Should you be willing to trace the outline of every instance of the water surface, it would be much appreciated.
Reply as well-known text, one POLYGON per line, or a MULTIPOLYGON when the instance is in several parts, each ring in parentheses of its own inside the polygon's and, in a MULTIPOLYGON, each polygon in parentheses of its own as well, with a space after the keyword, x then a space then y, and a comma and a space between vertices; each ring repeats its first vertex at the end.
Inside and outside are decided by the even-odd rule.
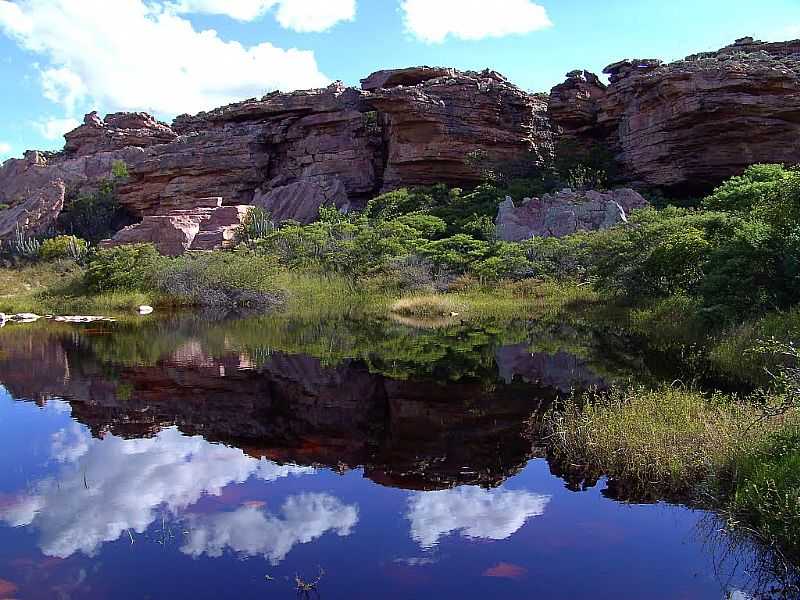
POLYGON ((640 504, 618 500, 606 481, 583 481, 556 476, 565 469, 549 465, 534 430, 542 411, 571 390, 602 389, 617 380, 671 378, 674 367, 608 334, 532 323, 476 327, 453 323, 427 330, 401 323, 348 320, 310 323, 279 317, 220 321, 197 317, 177 317, 132 324, 8 326, 0 335, 0 598, 154 598, 400 598, 738 599, 770 597, 768 582, 752 569, 759 556, 756 548, 727 540, 714 514, 663 503, 640 504), (296 576, 317 589, 298 593, 296 576))

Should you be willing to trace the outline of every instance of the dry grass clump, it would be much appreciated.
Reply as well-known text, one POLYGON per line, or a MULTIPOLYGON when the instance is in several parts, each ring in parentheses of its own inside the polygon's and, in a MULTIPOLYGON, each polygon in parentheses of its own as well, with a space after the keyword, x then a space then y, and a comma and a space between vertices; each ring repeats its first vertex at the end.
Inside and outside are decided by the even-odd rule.
POLYGON ((668 495, 688 494, 699 484, 728 477, 738 457, 751 452, 785 424, 786 416, 759 422, 760 413, 755 406, 724 396, 707 397, 697 391, 664 386, 653 391, 640 387, 612 391, 609 396, 592 398, 585 402, 570 400, 561 411, 552 411, 546 416, 545 427, 550 449, 556 460, 566 465, 579 466, 587 471, 605 474, 625 484, 628 489, 657 490, 668 495))
POLYGON ((391 304, 390 311, 398 315, 420 317, 442 317, 457 314, 463 311, 463 307, 456 302, 450 297, 432 294, 430 295, 425 295, 405 297, 398 300, 391 304))

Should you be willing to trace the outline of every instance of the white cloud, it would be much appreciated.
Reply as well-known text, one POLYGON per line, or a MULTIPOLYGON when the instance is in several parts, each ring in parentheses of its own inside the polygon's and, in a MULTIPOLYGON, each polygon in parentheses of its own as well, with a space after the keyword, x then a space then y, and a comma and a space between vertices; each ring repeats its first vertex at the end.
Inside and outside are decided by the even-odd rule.
POLYGON ((430 43, 442 43, 449 35, 464 40, 478 40, 486 38, 528 33, 546 28, 552 25, 545 8, 529 0, 402 0, 401 4, 406 30, 422 41, 430 43))
POLYGON ((8 143, 0 141, 0 155, 3 155, 10 154, 12 149, 11 145, 8 143))
POLYGON ((80 125, 79 121, 73 118, 46 118, 32 123, 35 129, 45 138, 49 140, 57 140, 63 137, 64 134, 74 129, 80 125))
POLYGON ((267 41, 248 48, 235 41, 223 41, 214 30, 197 31, 189 21, 158 5, 138 0, 85 0, 78 2, 71 0, 0 0, 0 30, 26 49, 46 57, 50 64, 41 69, 43 89, 48 98, 57 99, 68 111, 81 102, 106 111, 127 110, 145 110, 165 115, 204 110, 275 89, 288 90, 324 86, 330 80, 320 72, 313 52, 278 48, 267 41))
POLYGON ((197 515, 189 517, 187 527, 190 533, 181 551, 195 557, 205 554, 212 557, 220 557, 226 549, 248 556, 262 555, 274 565, 282 561, 296 544, 308 543, 330 531, 340 536, 348 536, 358 521, 358 511, 356 506, 343 504, 340 500, 327 494, 303 494, 288 498, 281 508, 279 517, 253 506, 244 506, 232 512, 210 515, 197 515))
POLYGON ((300 32, 323 32, 343 21, 353 21, 356 13, 356 0, 181 0, 168 6, 171 11, 178 13, 201 13, 225 15, 241 21, 250 21, 262 16, 272 9, 278 7, 275 16, 282 27, 300 32))
POLYGON ((79 76, 66 67, 60 68, 49 68, 41 71, 40 78, 44 96, 49 100, 55 103, 62 104, 72 114, 78 101, 87 95, 87 90, 85 84, 79 76))
POLYGON ((268 461, 251 458, 238 449, 211 444, 200 437, 185 437, 175 428, 162 431, 155 438, 130 440, 109 436, 102 440, 92 439, 84 429, 65 431, 53 437, 51 456, 64 463, 58 474, 34 484, 33 491, 0 510, 0 519, 12 526, 31 526, 38 530, 40 550, 48 556, 65 558, 79 552, 92 556, 103 543, 116 540, 129 529, 142 534, 164 509, 174 514, 196 502, 204 494, 219 495, 224 487, 233 483, 241 483, 252 477, 267 481, 314 472, 309 468, 278 465, 268 461))
POLYGON ((228 16, 239 21, 251 21, 263 15, 276 4, 278 0, 180 0, 166 6, 175 13, 201 13, 228 16))
POLYGON ((301 32, 319 32, 328 30, 339 22, 354 20, 356 13, 356 0, 280 0, 276 16, 279 23, 285 28, 301 32))
POLYGON ((34 122, 33 125, 39 132, 44 137, 49 140, 57 140, 62 137, 66 133, 78 127, 81 123, 76 119, 68 117, 66 118, 49 118, 34 122))
POLYGON ((542 515, 551 497, 523 491, 487 490, 476 487, 462 487, 451 490, 415 493, 410 499, 407 517, 410 521, 412 538, 424 548, 432 548, 444 535, 458 531, 463 537, 497 540, 507 539, 521 528, 529 518, 542 515))

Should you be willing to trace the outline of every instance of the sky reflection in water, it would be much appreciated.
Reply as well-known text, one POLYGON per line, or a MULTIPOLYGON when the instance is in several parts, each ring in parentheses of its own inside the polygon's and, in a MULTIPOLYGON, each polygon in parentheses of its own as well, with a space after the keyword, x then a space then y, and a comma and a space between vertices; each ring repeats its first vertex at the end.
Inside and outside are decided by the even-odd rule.
MULTIPOLYGON (((257 365, 239 350, 212 351, 198 334, 193 345, 180 342, 149 363, 109 358, 77 337, 35 333, 11 346, 0 338, 0 427, 0 598, 144 598, 295 597, 294 574, 313 580, 324 569, 318 591, 326 598, 403 598, 512 596, 546 598, 723 598, 730 592, 747 599, 747 574, 725 569, 706 537, 712 519, 705 513, 672 506, 622 504, 604 496, 602 483, 583 492, 570 492, 524 439, 524 425, 572 371, 582 382, 602 379, 584 364, 558 352, 551 355, 520 352, 518 343, 476 351, 498 362, 491 385, 481 375, 442 386, 415 376, 399 382, 354 360, 326 366, 313 356, 275 353, 257 365)), ((102 338, 106 352, 113 335, 102 338)))

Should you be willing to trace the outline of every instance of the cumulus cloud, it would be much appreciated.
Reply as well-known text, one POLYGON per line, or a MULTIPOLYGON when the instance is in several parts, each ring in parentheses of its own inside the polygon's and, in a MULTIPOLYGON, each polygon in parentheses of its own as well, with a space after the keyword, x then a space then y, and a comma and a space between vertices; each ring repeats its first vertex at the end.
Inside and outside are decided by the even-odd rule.
POLYGON ((201 13, 225 15, 241 21, 251 21, 264 15, 275 7, 275 16, 282 27, 300 32, 323 32, 343 21, 353 21, 356 13, 356 0, 182 0, 167 6, 172 12, 183 13, 201 13))
POLYGON ((61 138, 66 133, 78 127, 80 123, 77 119, 70 117, 64 118, 48 118, 33 122, 34 128, 45 138, 49 140, 56 140, 61 138))
POLYGON ((6 142, 0 141, 0 155, 4 155, 12 153, 11 152, 12 148, 10 144, 6 142))
POLYGON ((354 20, 356 13, 356 0, 279 0, 276 17, 279 23, 285 28, 301 32, 319 32, 328 30, 339 22, 354 20))
POLYGON ((406 30, 422 41, 430 43, 442 43, 449 36, 465 40, 480 40, 486 38, 528 33, 546 28, 552 25, 545 8, 529 0, 402 0, 401 6, 406 30))
POLYGON ((463 537, 497 540, 506 539, 519 530, 529 518, 542 515, 551 497, 523 491, 490 490, 474 487, 462 487, 457 489, 413 494, 410 500, 407 517, 411 523, 411 537, 424 548, 433 548, 442 536, 458 531, 463 537))
POLYGON ((308 543, 331 531, 340 536, 349 536, 358 519, 357 506, 343 504, 339 499, 327 494, 303 494, 288 498, 281 508, 280 515, 274 515, 255 506, 244 506, 233 512, 188 517, 187 528, 190 532, 181 551, 195 557, 205 554, 212 557, 219 557, 227 549, 246 556, 262 555, 274 565, 282 561, 296 544, 308 543))
MULTIPOLYGON (((105 110, 145 110, 165 115, 200 111, 276 89, 287 90, 324 86, 330 81, 319 69, 313 52, 296 49, 282 49, 268 42, 246 47, 235 41, 225 41, 213 30, 197 31, 190 22, 159 4, 147 3, 142 0, 85 0, 81 2, 70 0, 0 0, 0 30, 24 48, 47 58, 48 64, 40 68, 43 92, 50 99, 58 101, 69 112, 79 103, 92 104, 105 110)), ((207 0, 207 5, 223 4, 207 0)))
POLYGON ((125 440, 111 435, 101 440, 91 438, 85 430, 66 430, 54 436, 50 455, 63 464, 58 474, 35 484, 31 493, 22 496, 0 511, 0 519, 12 526, 31 526, 38 530, 40 550, 48 556, 65 558, 79 552, 92 556, 103 543, 116 540, 128 529, 142 534, 164 509, 175 514, 196 502, 204 494, 219 495, 224 487, 233 483, 241 483, 252 477, 267 481, 314 472, 308 468, 278 465, 269 461, 253 459, 237 449, 209 443, 200 437, 185 437, 175 428, 164 430, 151 439, 125 440))

